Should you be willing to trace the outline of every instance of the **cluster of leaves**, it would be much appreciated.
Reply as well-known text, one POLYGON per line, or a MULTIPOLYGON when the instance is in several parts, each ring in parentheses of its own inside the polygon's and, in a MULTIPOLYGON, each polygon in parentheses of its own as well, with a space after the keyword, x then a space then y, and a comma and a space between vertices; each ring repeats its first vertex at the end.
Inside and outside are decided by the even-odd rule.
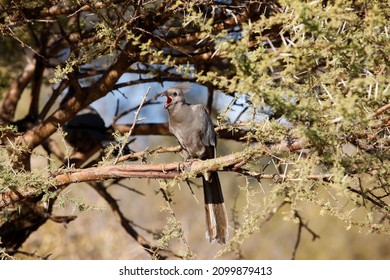
MULTIPOLYGON (((264 144, 285 140, 307 138, 310 148, 307 154, 285 154, 275 151, 268 153, 290 167, 288 173, 299 181, 287 180, 276 186, 272 192, 292 199, 291 207, 299 210, 299 202, 319 205, 323 213, 336 216, 345 222, 348 228, 352 224, 372 232, 389 233, 389 187, 388 182, 390 178, 389 149, 390 132, 385 117, 380 116, 380 125, 372 118, 376 111, 389 103, 389 78, 390 73, 389 52, 389 6, 381 1, 332 1, 332 5, 323 6, 320 1, 309 2, 295 1, 279 1, 280 9, 268 16, 262 16, 259 20, 241 25, 241 38, 219 40, 215 47, 219 53, 230 60, 234 67, 235 76, 222 75, 216 72, 198 73, 196 78, 203 83, 210 82, 228 92, 234 92, 236 97, 245 96, 251 104, 253 115, 264 115, 264 108, 272 108, 264 122, 259 125, 249 123, 247 127, 253 132, 252 137, 264 144), (331 181, 314 181, 305 179, 308 174, 332 173, 331 181), (366 207, 367 211, 365 219, 351 214, 359 207, 366 207), (273 30, 277 26, 281 28, 275 38, 269 39, 269 30, 273 30), (326 196, 321 195, 328 187, 331 191, 326 196), (366 202, 374 204, 368 208, 366 202)), ((258 221, 254 221, 249 228, 255 228, 258 221)))

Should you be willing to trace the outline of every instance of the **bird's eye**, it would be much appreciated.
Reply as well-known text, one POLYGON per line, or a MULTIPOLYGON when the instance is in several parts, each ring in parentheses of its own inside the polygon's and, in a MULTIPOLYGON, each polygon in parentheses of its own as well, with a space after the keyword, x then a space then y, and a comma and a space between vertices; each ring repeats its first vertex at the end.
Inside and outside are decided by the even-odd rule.
POLYGON ((175 97, 179 94, 176 92, 177 91, 173 92, 173 96, 175 96, 175 97))

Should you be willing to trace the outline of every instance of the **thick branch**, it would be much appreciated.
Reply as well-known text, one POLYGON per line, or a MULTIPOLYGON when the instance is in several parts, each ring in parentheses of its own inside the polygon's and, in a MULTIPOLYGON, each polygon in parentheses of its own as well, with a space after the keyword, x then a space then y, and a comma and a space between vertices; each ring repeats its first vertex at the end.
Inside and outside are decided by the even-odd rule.
MULTIPOLYGON (((246 162, 253 160, 264 155, 264 150, 261 145, 256 146, 258 147, 212 159, 202 161, 180 162, 162 164, 142 165, 111 165, 95 167, 58 174, 54 178, 59 186, 74 183, 94 181, 122 178, 143 178, 166 179, 177 179, 182 180, 188 177, 193 177, 202 175, 206 171, 215 171, 230 170, 238 172, 241 170, 236 168, 237 165, 241 166, 246 162)), ((309 175, 306 179, 319 180, 323 179, 328 180, 331 175, 326 173, 325 175, 309 175)), ((270 179, 274 179, 276 175, 270 174, 256 174, 254 177, 270 179)), ((295 180, 285 175, 284 180, 295 180)))
MULTIPOLYGON (((137 165, 110 165, 83 169, 69 170, 64 171, 64 173, 56 174, 52 175, 53 183, 52 190, 60 191, 65 186, 72 183, 97 181, 122 178, 143 178, 166 179, 174 179, 183 180, 189 177, 193 177, 201 175, 206 171, 215 171, 230 170, 236 172, 240 172, 246 175, 251 176, 247 171, 236 167, 241 166, 245 163, 269 154, 271 150, 261 145, 257 145, 256 147, 240 152, 216 158, 203 161, 183 162, 179 162, 164 164, 157 164, 147 165, 143 164, 137 165)), ((37 189, 32 187, 27 188, 23 187, 0 194, 0 209, 5 207, 14 205, 23 199, 37 195, 37 189)), ((270 148, 276 152, 284 150, 292 151, 304 148, 301 144, 305 141, 298 141, 290 145, 279 143, 270 148)), ((282 175, 275 176, 274 174, 253 174, 254 177, 260 179, 274 179, 278 180, 282 175)), ((306 179, 315 180, 329 180, 331 175, 327 174, 323 175, 308 175, 306 179)), ((282 180, 299 180, 299 178, 295 178, 285 175, 282 180)))
MULTIPOLYGON (((57 5, 53 5, 48 8, 44 7, 38 12, 33 8, 30 13, 26 8, 24 11, 24 16, 28 17, 29 20, 34 20, 49 21, 51 20, 47 18, 53 17, 64 16, 70 17, 76 14, 81 12, 93 10, 100 9, 107 7, 107 3, 100 1, 94 2, 96 3, 91 3, 91 1, 81 1, 76 5, 63 6, 63 3, 57 5)), ((9 20, 11 25, 22 24, 26 22, 20 20, 20 13, 15 13, 10 16, 9 20)), ((117 0, 113 2, 116 3, 124 1, 122 0, 117 0)), ((0 19, 4 21, 3 17, 0 19)))
POLYGON ((95 84, 88 88, 84 89, 83 99, 79 96, 75 96, 69 99, 63 107, 61 107, 43 122, 25 133, 23 136, 23 142, 31 149, 38 145, 56 131, 59 125, 62 125, 76 114, 80 110, 96 100, 102 97, 113 89, 116 83, 121 76, 127 69, 131 62, 129 58, 129 54, 132 46, 130 42, 125 47, 124 51, 119 54, 116 60, 100 79, 95 84))
POLYGON ((10 85, 9 90, 4 99, 2 105, 0 109, 0 117, 4 120, 8 121, 13 119, 17 104, 23 91, 32 78, 35 70, 36 64, 36 59, 32 60, 29 60, 20 76, 10 85))

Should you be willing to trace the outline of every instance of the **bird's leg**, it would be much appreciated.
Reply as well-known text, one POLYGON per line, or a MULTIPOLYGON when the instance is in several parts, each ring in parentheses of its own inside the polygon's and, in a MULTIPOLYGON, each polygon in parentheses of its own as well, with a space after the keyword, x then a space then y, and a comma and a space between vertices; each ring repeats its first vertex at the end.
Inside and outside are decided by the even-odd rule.
POLYGON ((165 164, 162 164, 162 171, 164 174, 168 173, 165 169, 165 164))
MULTIPOLYGON (((194 162, 199 160, 199 159, 191 157, 186 150, 183 149, 181 155, 182 153, 183 159, 183 161, 187 163, 192 164, 194 162)), ((184 168, 181 168, 185 166, 186 165, 180 165, 179 168, 180 166, 180 171, 184 171, 184 168)))
POLYGON ((188 157, 184 159, 184 161, 191 164, 196 161, 200 161, 200 159, 196 158, 188 157))
POLYGON ((181 163, 178 163, 177 167, 177 171, 180 172, 186 171, 185 170, 185 165, 181 163))
POLYGON ((184 149, 182 149, 181 154, 183 156, 183 160, 187 162, 191 157, 189 156, 188 152, 184 149))

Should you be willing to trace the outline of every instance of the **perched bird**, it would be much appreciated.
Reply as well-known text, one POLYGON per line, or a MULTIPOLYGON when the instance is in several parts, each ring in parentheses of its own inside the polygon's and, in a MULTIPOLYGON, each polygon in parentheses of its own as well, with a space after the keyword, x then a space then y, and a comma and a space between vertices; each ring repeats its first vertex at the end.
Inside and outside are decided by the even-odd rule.
MULTIPOLYGON (((113 131, 112 127, 106 127, 103 119, 97 111, 93 107, 89 106, 79 111, 77 115, 64 125, 64 130, 66 133, 65 140, 77 151, 82 152, 86 152, 96 146, 100 146, 102 148, 106 148, 110 146, 115 146, 117 143, 112 135, 113 131)), ((133 153, 126 144, 123 150, 123 154, 128 154, 133 153)), ((116 148, 112 153, 117 156, 119 148, 116 148)))
MULTIPOLYGON (((185 95, 189 90, 189 84, 185 83, 170 87, 160 95, 166 97, 165 109, 167 109, 169 117, 169 130, 177 139, 183 150, 183 155, 185 160, 194 159, 200 159, 202 160, 214 158, 216 154, 216 142, 217 144, 216 134, 211 119, 204 106, 199 104, 193 105, 186 103, 185 99, 185 95)), ((228 235, 228 220, 220 182, 217 172, 208 172, 202 176, 203 184, 207 229, 207 237, 210 242, 216 240, 222 244, 226 243, 228 235)))
POLYGON ((67 133, 65 137, 66 140, 75 150, 83 152, 87 151, 96 145, 104 147, 112 140, 108 132, 103 119, 102 118, 95 109, 91 107, 86 108, 81 110, 75 117, 65 124, 64 131, 67 133))

